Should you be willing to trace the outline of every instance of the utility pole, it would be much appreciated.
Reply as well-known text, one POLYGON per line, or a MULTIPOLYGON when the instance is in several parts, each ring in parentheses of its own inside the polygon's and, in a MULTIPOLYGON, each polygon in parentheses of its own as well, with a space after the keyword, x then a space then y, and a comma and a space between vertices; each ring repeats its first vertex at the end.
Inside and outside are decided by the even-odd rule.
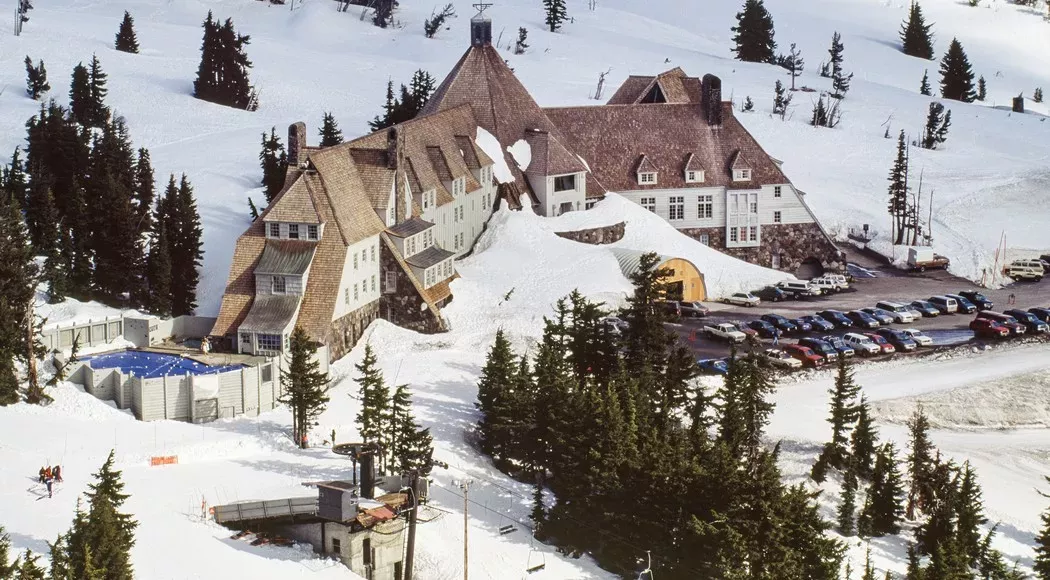
POLYGON ((468 580, 468 524, 468 498, 469 488, 473 481, 469 480, 465 480, 460 484, 460 488, 463 490, 464 508, 464 564, 463 579, 468 580))
POLYGON ((413 469, 410 473, 410 496, 412 500, 412 508, 409 513, 408 545, 407 547, 404 580, 413 580, 415 538, 416 534, 417 514, 419 499, 417 494, 419 473, 417 469, 413 469))

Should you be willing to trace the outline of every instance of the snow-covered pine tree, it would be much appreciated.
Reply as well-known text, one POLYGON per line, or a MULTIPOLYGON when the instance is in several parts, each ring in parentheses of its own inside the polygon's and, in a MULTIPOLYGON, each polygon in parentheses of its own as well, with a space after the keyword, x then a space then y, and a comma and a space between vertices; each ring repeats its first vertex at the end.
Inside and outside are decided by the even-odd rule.
POLYGON ((944 106, 937 102, 930 102, 927 120, 920 141, 920 145, 925 149, 936 149, 938 145, 946 141, 947 136, 951 121, 950 117, 951 113, 950 111, 945 112, 944 106))
POLYGON ((146 271, 148 294, 148 300, 147 309, 158 316, 165 317, 170 316, 172 296, 172 269, 170 251, 170 244, 166 231, 166 225, 162 222, 158 222, 154 228, 155 232, 151 240, 146 271))
POLYGON ((86 493, 90 507, 87 514, 87 519, 85 545, 92 547, 92 562, 105 579, 129 579, 134 576, 129 552, 135 543, 134 531, 138 525, 131 515, 119 511, 130 495, 123 493, 124 485, 121 479, 121 472, 114 468, 115 458, 112 450, 106 461, 98 472, 94 473, 95 482, 88 485, 89 489, 86 493))
POLYGON ((895 161, 888 179, 890 183, 888 190, 888 211, 893 220, 896 237, 895 244, 903 244, 907 214, 909 205, 908 192, 908 150, 904 132, 902 129, 899 134, 895 161))
POLYGON ((108 91, 106 87, 107 79, 107 74, 102 71, 97 55, 93 54, 91 62, 88 68, 89 82, 89 95, 87 115, 89 121, 88 126, 103 128, 109 120, 110 112, 104 101, 108 91))
POLYGON ((920 88, 920 95, 931 96, 931 87, 929 83, 928 76, 928 70, 924 70, 924 74, 921 81, 920 88))
POLYGON ((965 102, 972 102, 976 96, 974 92, 974 75, 970 64, 961 43, 954 37, 941 62, 941 94, 943 98, 958 100, 965 102))
POLYGON ((844 46, 841 41, 841 34, 836 31, 833 35, 831 47, 829 50, 832 82, 832 97, 838 99, 844 98, 849 89, 853 74, 851 73, 847 75, 842 68, 844 46))
POLYGON ((287 167, 287 155, 283 144, 277 135, 275 127, 272 127, 269 135, 262 133, 262 146, 259 156, 260 164, 263 174, 261 183, 265 187, 264 194, 268 204, 272 202, 284 185, 287 167))
POLYGON ((775 62, 775 54, 776 44, 774 40, 775 31, 772 17, 764 5, 763 0, 745 0, 742 10, 736 14, 737 25, 730 29, 735 33, 733 40, 736 46, 732 49, 738 60, 749 62, 760 62, 771 63, 775 62))
MULTIPOLYGON (((1038 580, 1050 580, 1050 508, 1046 508, 1041 515, 1041 521, 1043 526, 1035 538, 1035 552, 1036 554, 1033 565, 1033 570, 1038 580)), ((1050 477, 1044 477, 1049 484, 1050 482, 1050 477)), ((1041 494, 1045 497, 1050 497, 1045 494, 1041 494)))
POLYGON ((454 8, 452 3, 447 3, 440 12, 432 11, 431 18, 424 20, 424 32, 426 38, 433 38, 436 33, 443 26, 447 19, 455 16, 454 8))
MULTIPOLYGON (((333 115, 329 111, 323 114, 322 126, 319 131, 319 136, 321 137, 320 144, 321 147, 328 147, 342 143, 343 139, 342 133, 333 115)), ((272 138, 276 139, 275 128, 272 131, 272 138)))
POLYGON ((929 437, 930 422, 921 406, 916 409, 908 423, 910 434, 909 453, 907 457, 908 471, 910 482, 906 514, 909 519, 915 519, 915 514, 926 510, 930 499, 931 476, 934 468, 933 445, 929 437))
POLYGON ((364 358, 354 368, 361 374, 353 380, 359 385, 359 399, 361 407, 355 419, 359 426, 359 432, 365 443, 374 442, 383 445, 387 442, 384 430, 386 417, 389 413, 390 394, 382 373, 378 366, 378 362, 371 345, 366 344, 364 358))
POLYGON ((513 53, 519 55, 524 54, 529 47, 526 41, 528 33, 527 29, 523 27, 519 27, 518 34, 513 53))
POLYGON ((880 447, 877 454, 865 505, 861 518, 869 536, 876 537, 898 533, 904 513, 903 503, 905 492, 901 474, 899 470, 895 447, 891 441, 880 447))
POLYGON ((856 421, 850 440, 850 456, 853 458, 857 475, 863 479, 869 479, 872 473, 878 439, 877 430, 871 417, 868 403, 863 395, 856 406, 856 421))
POLYGON ((134 29, 134 22, 132 17, 128 11, 124 11, 124 16, 115 39, 115 50, 129 53, 139 53, 139 47, 134 29))
POLYGON ((900 38, 902 42, 902 51, 908 55, 930 60, 934 57, 931 32, 932 24, 926 24, 922 10, 917 0, 912 1, 907 20, 901 25, 900 38))
POLYGON ((774 93, 773 114, 781 116, 782 121, 785 117, 792 98, 792 95, 786 93, 785 89, 779 79, 775 82, 774 93))
POLYGON ((515 404, 513 392, 517 377, 517 366, 516 357, 502 329, 498 329, 494 342, 489 352, 478 383, 478 401, 476 405, 482 416, 478 423, 481 449, 487 454, 492 456, 497 467, 502 467, 512 455, 514 443, 510 433, 514 422, 513 416, 520 410, 515 404))
POLYGON ((43 94, 50 90, 50 86, 47 79, 47 75, 43 60, 39 60, 35 67, 28 55, 24 60, 27 73, 27 95, 35 100, 39 100, 43 94))
POLYGON ((843 474, 843 486, 842 497, 837 510, 837 529, 839 533, 847 537, 855 535, 856 531, 856 495, 858 487, 858 478, 855 470, 852 461, 848 461, 846 468, 843 474))
POLYGON ((986 82, 983 76, 980 76, 977 83, 977 88, 976 97, 975 97, 977 101, 984 101, 987 95, 986 86, 986 82))
POLYGON ((804 70, 804 61, 800 50, 797 48, 795 43, 790 44, 790 50, 785 62, 785 67, 789 71, 791 78, 791 89, 792 91, 796 90, 795 83, 796 78, 798 78, 804 70))
POLYGON ((543 4, 545 13, 545 22, 551 32, 556 32, 568 18, 566 4, 565 0, 543 0, 543 4))
POLYGON ((69 94, 70 112, 72 118, 85 127, 91 126, 91 98, 90 77, 87 69, 82 63, 78 63, 73 69, 69 94))
POLYGON ((324 411, 329 400, 327 393, 330 384, 327 373, 322 372, 316 357, 317 346, 302 327, 297 325, 290 336, 287 370, 281 371, 281 382, 284 392, 277 400, 283 404, 288 405, 292 414, 292 432, 293 440, 298 447, 305 449, 308 445, 307 436, 311 428, 316 425, 316 420, 324 411))
POLYGON ((754 109, 754 104, 751 98, 747 96, 741 108, 742 112, 752 112, 754 109))

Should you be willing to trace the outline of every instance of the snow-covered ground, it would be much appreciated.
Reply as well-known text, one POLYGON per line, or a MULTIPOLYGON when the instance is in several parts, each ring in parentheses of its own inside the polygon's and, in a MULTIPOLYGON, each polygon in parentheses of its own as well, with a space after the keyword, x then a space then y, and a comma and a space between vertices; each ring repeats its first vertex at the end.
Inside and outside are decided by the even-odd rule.
MULTIPOLYGON (((71 67, 97 53, 109 78, 108 104, 127 119, 135 145, 150 148, 159 180, 186 171, 195 187, 204 224, 206 252, 199 297, 201 315, 216 313, 236 237, 248 224, 247 197, 262 201, 257 157, 261 132, 304 119, 314 137, 323 112, 333 112, 347 138, 363 133, 381 105, 386 81, 406 82, 418 67, 441 79, 467 47, 468 4, 435 39, 424 39, 421 28, 432 6, 404 0, 398 18, 405 27, 382 31, 359 19, 359 8, 338 14, 330 0, 306 0, 295 9, 247 0, 57 0, 37 3, 20 37, 0 29, 0 155, 24 143, 24 123, 40 106, 24 96, 24 56, 45 60, 55 98, 64 104, 71 67), (261 100, 260 111, 249 113, 196 101, 190 95, 199 57, 201 22, 209 9, 253 37, 248 50, 261 100), (112 39, 125 8, 135 16, 142 55, 114 52, 112 39)), ((816 214, 837 234, 866 222, 886 238, 885 191, 895 143, 883 133, 919 133, 930 98, 917 94, 924 68, 936 85, 938 64, 906 57, 897 50, 897 30, 909 3, 902 0, 768 0, 781 50, 797 42, 808 63, 800 84, 822 89, 830 83, 814 74, 836 29, 844 35, 846 69, 856 73, 838 129, 813 129, 806 124, 813 93, 798 93, 787 122, 771 116, 772 85, 787 75, 775 67, 736 62, 728 49, 737 0, 699 3, 682 0, 602 0, 592 13, 581 0, 569 3, 573 21, 559 34, 546 33, 538 0, 507 0, 490 9, 502 48, 512 43, 516 27, 528 27, 530 51, 505 57, 541 106, 589 104, 599 73, 610 70, 606 87, 616 87, 628 74, 651 74, 679 65, 692 75, 718 74, 727 98, 753 97, 757 110, 740 116, 766 150, 779 160, 816 214)), ((627 237, 617 246, 686 256, 703 270, 712 294, 779 279, 779 274, 737 263, 690 241, 614 195, 591 212, 547 220, 527 213, 498 214, 472 256, 458 264, 448 335, 422 336, 377 321, 366 337, 377 349, 390 382, 412 384, 419 419, 435 433, 436 456, 451 465, 435 474, 434 505, 452 512, 420 527, 419 572, 427 580, 461 575, 462 501, 453 482, 471 478, 471 578, 517 578, 542 553, 548 567, 530 578, 606 578, 588 559, 570 560, 529 541, 527 531, 500 537, 497 528, 513 521, 527 522, 529 488, 502 476, 468 443, 477 375, 496 328, 505 328, 519 350, 533 345, 554 300, 574 289, 615 306, 629 289, 609 251, 557 239, 552 232, 628 221, 627 237)), ((309 494, 300 481, 344 476, 345 463, 322 449, 296 451, 284 436, 290 417, 283 411, 200 426, 165 422, 145 424, 69 386, 62 386, 48 409, 18 405, 0 411, 0 516, 18 548, 46 551, 45 543, 69 525, 75 498, 113 447, 133 498, 127 506, 141 521, 133 560, 143 578, 350 578, 347 569, 298 550, 254 547, 228 539, 226 530, 198 521, 200 504, 309 494), (54 499, 38 501, 33 476, 45 462, 65 465, 66 482, 54 499), (148 456, 178 454, 177 466, 148 467, 148 456)), ((928 21, 935 23, 937 55, 955 35, 989 85, 986 103, 948 103, 954 122, 942 151, 912 150, 913 167, 923 173, 923 191, 934 191, 934 249, 953 258, 953 272, 976 279, 990 263, 1002 233, 1012 249, 1047 250, 1050 243, 1044 224, 1050 220, 1050 127, 1040 115, 1016 115, 1002 109, 1014 95, 1050 85, 1050 26, 1034 11, 997 0, 972 8, 957 0, 924 0, 928 21)), ((1050 437, 1045 429, 973 430, 968 427, 1047 423, 1017 413, 1017 401, 1030 396, 1024 376, 1047 377, 1046 350, 1028 347, 946 360, 868 367, 857 374, 880 413, 882 437, 904 442, 901 420, 916 401, 964 401, 982 412, 937 415, 936 444, 950 456, 975 462, 991 519, 1003 521, 998 547, 1030 564, 1032 535, 1046 501, 1035 493, 1050 470, 1050 437)), ((788 477, 802 478, 826 433, 827 373, 782 387, 769 436, 785 440, 784 465, 788 477)), ((355 436, 352 366, 362 355, 359 347, 332 368, 337 382, 318 433, 336 428, 342 441, 355 436)), ((54 322, 116 312, 93 305, 66 303, 46 312, 54 322)), ((880 566, 902 567, 900 544, 885 540, 874 545, 880 566)), ((829 514, 837 497, 832 483, 824 497, 829 514)), ((1028 106, 1045 115, 1046 104, 1028 106)), ((0 5, 10 15, 13 1, 0 5)))

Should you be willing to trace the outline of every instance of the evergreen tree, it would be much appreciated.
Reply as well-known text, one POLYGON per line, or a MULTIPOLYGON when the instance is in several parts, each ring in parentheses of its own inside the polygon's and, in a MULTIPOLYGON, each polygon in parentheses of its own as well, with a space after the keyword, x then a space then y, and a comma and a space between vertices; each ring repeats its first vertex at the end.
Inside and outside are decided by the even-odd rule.
POLYGON ((201 59, 194 85, 194 96, 200 99, 213 101, 220 99, 222 90, 219 59, 222 49, 219 45, 218 32, 218 24, 213 18, 212 13, 209 9, 206 19, 202 24, 204 30, 201 51, 201 59))
POLYGON ((148 149, 138 148, 137 159, 135 166, 134 183, 133 187, 135 206, 139 224, 139 231, 144 233, 151 230, 152 222, 151 213, 155 196, 155 178, 148 149))
POLYGON ((78 63, 73 70, 69 95, 70 111, 72 118, 85 127, 91 126, 92 116, 92 111, 90 77, 87 69, 82 63, 78 63))
POLYGON ((324 411, 329 400, 327 393, 329 380, 327 374, 319 370, 319 363, 315 358, 318 347, 301 326, 297 326, 291 335, 288 358, 288 369, 282 372, 281 381, 284 392, 279 398, 279 402, 288 405, 292 413, 293 440, 301 448, 307 448, 307 436, 311 428, 316 425, 316 420, 324 411))
POLYGON ((120 509, 129 496, 123 492, 124 484, 121 480, 121 472, 114 469, 114 454, 112 450, 106 461, 98 472, 94 474, 96 481, 89 485, 88 497, 90 506, 87 516, 85 545, 92 548, 91 562, 107 580, 129 580, 134 577, 130 557, 130 551, 135 542, 134 531, 138 524, 130 514, 122 513, 120 509))
POLYGON ((126 304, 127 296, 136 297, 141 295, 142 272, 144 264, 137 217, 131 202, 132 193, 112 170, 99 161, 99 174, 92 178, 89 192, 94 201, 90 206, 94 211, 92 245, 94 256, 93 285, 100 300, 109 304, 117 305, 126 304))
POLYGON ((26 203, 26 199, 28 188, 27 176, 22 161, 20 148, 16 147, 12 155, 12 159, 10 165, 4 170, 2 180, 0 180, 0 206, 12 199, 20 207, 24 207, 26 203))
POLYGON ((791 95, 785 95, 785 90, 781 82, 777 79, 774 89, 774 94, 773 115, 780 115, 782 119, 786 115, 787 109, 791 100, 791 95))
POLYGON ((830 447, 824 449, 831 455, 826 459, 829 466, 836 469, 842 469, 846 466, 848 435, 849 428, 858 418, 859 408, 855 401, 860 391, 860 386, 854 381, 854 373, 849 363, 843 357, 838 360, 838 369, 834 385, 828 392, 830 396, 830 412, 828 420, 832 427, 832 436, 829 443, 830 447))
POLYGON ((530 516, 534 526, 533 536, 542 537, 542 530, 546 517, 546 510, 543 498, 543 493, 542 480, 541 476, 537 473, 536 481, 533 492, 532 505, 530 516))
POLYGON ((873 466, 875 459, 878 435, 870 414, 869 406, 866 400, 862 395, 860 402, 856 406, 856 423, 851 436, 851 444, 850 455, 854 460, 858 476, 864 479, 868 479, 872 476, 873 466))
POLYGON ((176 316, 193 313, 197 306, 196 292, 199 281, 199 269, 203 255, 202 228, 192 188, 187 176, 182 174, 177 191, 174 195, 174 176, 170 176, 168 188, 165 195, 168 201, 165 205, 163 217, 170 243, 172 280, 179 282, 172 287, 172 314, 176 316))
POLYGON ((170 243, 166 234, 165 223, 159 223, 150 244, 150 252, 147 260, 148 310, 158 316, 165 317, 170 316, 172 305, 172 269, 170 251, 170 243))
POLYGON ((397 3, 397 0, 376 0, 373 4, 374 12, 372 21, 375 26, 382 28, 386 28, 393 24, 393 10, 397 3))
POLYGON ((519 27, 518 35, 517 39, 515 43, 514 54, 519 55, 524 54, 529 47, 526 41, 528 32, 526 28, 522 27, 519 27))
POLYGON ((921 81, 920 88, 920 94, 923 95, 928 96, 932 95, 931 89, 928 78, 928 70, 924 70, 924 74, 921 81))
POLYGON ((414 72, 410 82, 409 93, 411 98, 404 100, 403 104, 407 107, 405 120, 409 120, 416 117, 423 109, 436 88, 436 81, 427 71, 420 69, 414 72))
MULTIPOLYGON (((50 580, 73 580, 73 572, 71 564, 69 547, 68 542, 68 534, 59 534, 54 543, 48 543, 51 558, 50 567, 50 580)), ((6 578, 1 571, 0 572, 0 578, 6 578)))
POLYGON ((890 184, 888 190, 889 201, 888 206, 888 212, 892 216, 896 235, 895 244, 903 244, 905 228, 909 205, 909 199, 907 183, 908 179, 908 154, 904 131, 899 132, 896 158, 889 177, 890 184))
POLYGON ((887 443, 879 448, 876 458, 867 499, 860 520, 867 531, 865 535, 874 537, 897 534, 899 531, 904 509, 903 505, 904 491, 901 475, 898 468, 896 452, 892 443, 887 443))
POLYGON ((0 579, 7 579, 11 577, 14 571, 14 566, 10 559, 10 554, 11 546, 10 537, 5 531, 2 525, 0 527, 0 579))
POLYGON ((968 460, 963 464, 958 483, 958 492, 955 498, 956 536, 955 540, 956 546, 960 553, 967 558, 967 564, 971 567, 976 567, 981 550, 982 540, 981 528, 987 521, 983 514, 983 505, 981 488, 976 480, 976 475, 968 460))
POLYGON ((907 580, 923 580, 923 571, 920 563, 920 559, 915 544, 909 542, 907 550, 907 566, 905 578, 907 580))
POLYGON ((493 457, 497 466, 504 466, 511 455, 514 441, 511 436, 513 425, 513 417, 519 410, 513 393, 516 380, 517 365, 514 353, 501 328, 496 334, 495 340, 489 352, 478 383, 478 401, 476 405, 482 416, 478 423, 482 451, 493 457))
POLYGON ((39 100, 43 94, 50 90, 50 86, 47 80, 46 70, 42 60, 38 61, 38 65, 34 66, 29 56, 25 56, 25 65, 27 73, 27 93, 33 100, 39 100))
POLYGON ((139 53, 139 47, 133 26, 134 22, 132 17, 128 11, 125 11, 124 16, 115 39, 115 49, 119 51, 130 53, 139 53))
POLYGON ((1037 87, 1033 93, 1033 101, 1037 103, 1042 103, 1043 99, 1043 92, 1041 87, 1037 87))
POLYGON ((17 358, 24 358, 31 345, 27 344, 27 336, 24 325, 27 306, 33 300, 38 272, 21 213, 13 202, 0 203, 0 405, 14 404, 20 399, 20 383, 16 375, 13 360, 17 358))
POLYGON ((89 82, 88 121, 87 126, 104 127, 109 120, 110 112, 104 101, 108 91, 106 87, 107 75, 102 70, 97 56, 93 54, 91 63, 88 68, 89 82))
POLYGON ((249 71, 252 65, 245 52, 245 47, 250 44, 250 36, 237 33, 230 18, 220 25, 209 12, 203 26, 202 56, 194 86, 194 96, 203 100, 244 110, 255 111, 258 105, 256 92, 249 79, 249 71))
POLYGON ((402 384, 396 387, 389 406, 390 410, 387 420, 389 432, 388 437, 390 452, 393 459, 392 464, 403 474, 417 469, 421 475, 427 476, 432 468, 433 440, 428 429, 421 429, 413 415, 411 408, 411 400, 407 385, 402 384))
POLYGON ((843 475, 843 487, 842 498, 838 508, 837 517, 837 529, 839 533, 845 536, 853 536, 856 531, 856 494, 858 486, 858 479, 852 460, 850 460, 843 475))
POLYGON ((47 579, 47 575, 44 569, 38 565, 39 556, 33 554, 32 550, 28 550, 21 559, 20 564, 12 577, 12 580, 43 580, 47 579))
POLYGON ((927 497, 922 509, 927 516, 924 522, 919 525, 915 532, 919 553, 940 557, 945 566, 951 566, 950 559, 958 555, 958 547, 955 543, 958 522, 956 509, 958 502, 960 475, 957 467, 952 461, 944 462, 937 461, 927 478, 926 490, 927 497))
POLYGON ((259 156, 261 167, 263 171, 262 183, 265 188, 264 194, 269 205, 283 188, 287 169, 287 157, 284 146, 277 136, 275 127, 271 127, 271 134, 262 133, 262 149, 259 156))
POLYGON ((342 143, 343 137, 336 121, 331 113, 326 112, 323 116, 323 122, 319 134, 321 138, 320 147, 328 147, 342 143))
POLYGON ((936 146, 946 141, 947 135, 951 122, 951 110, 945 112, 944 106, 937 102, 930 102, 929 109, 926 125, 923 131, 920 143, 923 148, 928 149, 936 149, 936 146))
POLYGON ((804 61, 801 54, 801 51, 797 48, 795 43, 791 43, 789 54, 785 61, 784 66, 789 72, 792 80, 791 88, 792 92, 796 89, 795 85, 795 81, 801 74, 804 70, 804 61))
POLYGON ((393 125, 392 119, 397 103, 394 96, 393 80, 388 80, 386 92, 386 96, 384 106, 384 115, 376 117, 368 123, 372 131, 377 131, 393 125))
POLYGON ((921 7, 917 1, 913 0, 909 12, 908 18, 902 25, 900 33, 903 53, 928 60, 933 60, 932 34, 930 30, 932 25, 926 24, 921 7))
POLYGON ((424 22, 424 31, 426 38, 432 38, 437 32, 444 25, 448 18, 455 16, 454 7, 452 3, 447 3, 440 12, 432 11, 431 17, 424 22))
POLYGON ((360 373, 360 377, 354 379, 359 386, 361 407, 356 419, 361 437, 366 443, 373 442, 385 445, 386 441, 386 418, 389 414, 390 394, 378 365, 377 359, 370 345, 366 344, 364 357, 361 363, 355 365, 356 370, 360 373))
MULTIPOLYGON (((1044 510, 1041 516, 1042 528, 1035 538, 1035 552, 1036 554, 1033 566, 1034 571, 1038 580, 1050 580, 1050 508, 1044 510)), ((1047 482, 1050 483, 1050 477, 1046 477, 1047 482)), ((1043 494, 1045 498, 1047 494, 1043 494)))
POLYGON ((941 62, 941 94, 943 98, 971 102, 976 98, 974 91, 974 75, 970 64, 961 44, 954 37, 941 62))
POLYGON ((742 112, 752 112, 754 109, 754 104, 750 96, 747 96, 743 104, 742 108, 742 112))
POLYGON ((736 16, 737 26, 730 28, 735 34, 733 39, 736 46, 732 49, 738 60, 749 62, 774 62, 776 45, 774 38, 774 27, 772 18, 761 0, 745 0, 743 8, 736 16))
POLYGON ((836 31, 833 35, 831 47, 829 50, 832 82, 832 92, 831 96, 837 99, 843 98, 848 91, 853 74, 846 75, 842 68, 844 46, 841 41, 841 35, 836 31))
POLYGON ((864 571, 862 578, 862 580, 876 580, 875 575, 875 569, 873 564, 871 560, 871 550, 869 545, 866 551, 864 571))
POLYGON ((933 450, 933 445, 929 438, 929 421, 921 406, 914 413, 908 423, 910 434, 910 450, 907 459, 910 484, 906 513, 909 519, 915 519, 916 510, 925 511, 927 505, 932 498, 930 489, 932 472, 934 467, 933 450))
POLYGON ((976 101, 984 101, 987 95, 986 90, 986 82, 983 76, 980 76, 978 80, 977 86, 976 101))
POLYGON ((543 4, 545 13, 545 22, 551 32, 555 32, 561 27, 562 23, 568 19, 565 0, 543 0, 543 4))
POLYGON ((58 247, 58 215, 53 194, 46 183, 39 183, 30 187, 25 209, 25 216, 30 242, 37 254, 46 254, 58 247))
POLYGON ((760 449, 762 434, 769 421, 769 417, 775 406, 768 399, 776 389, 772 368, 762 364, 757 353, 752 351, 744 360, 740 391, 736 398, 742 418, 743 430, 741 440, 745 457, 755 457, 760 449))

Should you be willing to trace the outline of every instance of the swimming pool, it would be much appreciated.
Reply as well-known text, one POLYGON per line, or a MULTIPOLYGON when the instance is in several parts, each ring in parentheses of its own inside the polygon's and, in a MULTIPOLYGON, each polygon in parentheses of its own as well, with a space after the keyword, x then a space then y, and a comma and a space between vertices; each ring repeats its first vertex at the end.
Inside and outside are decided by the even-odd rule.
POLYGON ((187 373, 197 375, 221 373, 241 368, 241 365, 210 366, 178 355, 134 350, 129 350, 120 352, 89 356, 82 359, 94 370, 118 368, 125 373, 132 373, 136 376, 143 378, 155 378, 170 375, 180 376, 187 373))

